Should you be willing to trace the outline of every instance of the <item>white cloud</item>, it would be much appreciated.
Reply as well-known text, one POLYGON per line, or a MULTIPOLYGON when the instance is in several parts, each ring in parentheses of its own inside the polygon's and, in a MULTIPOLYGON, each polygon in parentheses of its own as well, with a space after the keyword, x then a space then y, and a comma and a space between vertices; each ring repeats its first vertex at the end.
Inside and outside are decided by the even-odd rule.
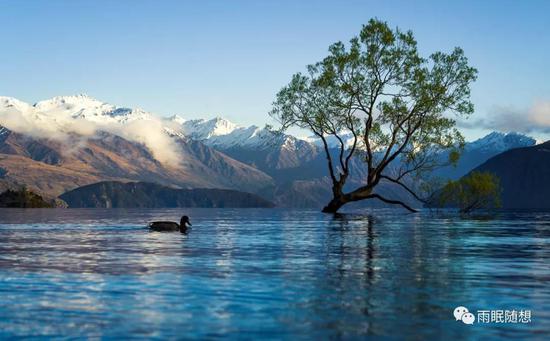
POLYGON ((459 126, 470 129, 483 129, 507 132, 516 132, 534 134, 546 134, 550 133, 550 101, 537 101, 527 109, 520 109, 512 107, 497 107, 485 118, 476 120, 459 122, 459 126))
POLYGON ((138 120, 122 124, 104 126, 101 130, 104 130, 120 136, 126 139, 143 144, 149 148, 155 158, 166 165, 177 166, 181 166, 180 162, 182 153, 175 141, 166 134, 164 128, 162 121, 157 118, 149 120, 138 120))
POLYGON ((42 111, 37 108, 10 98, 0 97, 0 124, 13 131, 34 137, 52 139, 67 143, 65 152, 69 153, 74 150, 84 146, 87 139, 96 137, 98 131, 105 131, 120 136, 130 141, 145 145, 159 162, 171 166, 181 166, 182 153, 176 142, 165 133, 162 119, 158 117, 151 115, 143 119, 117 121, 110 119, 103 121, 96 119, 92 120, 73 116, 75 111, 55 110, 42 111))
POLYGON ((547 132, 550 127, 550 101, 540 101, 531 106, 530 113, 529 117, 533 123, 539 126, 544 128, 547 132))

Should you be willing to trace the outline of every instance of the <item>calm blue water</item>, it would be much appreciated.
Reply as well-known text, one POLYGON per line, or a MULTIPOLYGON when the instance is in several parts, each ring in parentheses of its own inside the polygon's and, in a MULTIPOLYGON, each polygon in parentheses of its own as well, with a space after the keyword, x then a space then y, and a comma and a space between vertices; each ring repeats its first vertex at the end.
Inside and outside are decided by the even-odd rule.
POLYGON ((401 211, 378 210, 335 218, 315 211, 202 209, 174 210, 26 210, 1 209, 0 217, 0 338, 16 337, 159 338, 215 338, 223 336, 244 339, 351 339, 372 336, 400 339, 438 338, 463 340, 470 338, 545 338, 550 330, 550 213, 503 213, 487 219, 462 219, 453 215, 407 214, 401 211), (482 324, 466 325, 451 316, 457 305, 467 306, 471 311, 497 309, 530 309, 532 314, 530 324, 482 324), (188 213, 194 226, 190 234, 148 232, 144 225, 154 219, 178 219, 182 213, 188 213))

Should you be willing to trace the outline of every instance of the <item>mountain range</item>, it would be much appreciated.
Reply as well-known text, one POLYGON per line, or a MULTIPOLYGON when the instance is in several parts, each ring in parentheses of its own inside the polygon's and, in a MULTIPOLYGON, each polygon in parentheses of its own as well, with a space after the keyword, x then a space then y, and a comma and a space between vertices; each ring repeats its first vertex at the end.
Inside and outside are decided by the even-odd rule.
MULTIPOLYGON (((9 97, 0 97, 0 190, 23 184, 53 198, 78 187, 104 181, 137 181, 152 182, 177 188, 212 188, 237 190, 257 194, 279 206, 296 207, 321 207, 330 197, 330 184, 327 175, 326 155, 315 138, 300 138, 285 134, 276 134, 265 128, 254 126, 243 127, 219 117, 212 119, 186 119, 178 115, 164 117, 139 109, 124 108, 105 103, 85 95, 55 97, 32 105, 9 97)), ((467 145, 458 166, 439 169, 437 175, 446 178, 458 178, 497 154, 510 149, 535 145, 535 139, 516 133, 505 134, 496 132, 467 145)), ((349 186, 359 185, 367 170, 359 159, 354 159, 349 186)), ((390 184, 382 183, 378 191, 406 201, 412 200, 406 193, 390 184)), ((369 201, 368 205, 383 205, 369 201)))

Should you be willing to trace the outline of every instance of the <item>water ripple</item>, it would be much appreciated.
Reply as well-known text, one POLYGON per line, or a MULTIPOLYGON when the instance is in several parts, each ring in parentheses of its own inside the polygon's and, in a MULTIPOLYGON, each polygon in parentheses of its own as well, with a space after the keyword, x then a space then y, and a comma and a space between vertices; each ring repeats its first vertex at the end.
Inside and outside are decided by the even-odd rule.
POLYGON ((145 227, 149 220, 177 219, 183 213, 176 210, 10 210, 0 210, 0 338, 20 337, 155 338, 217 338, 222 336, 287 339, 382 337, 399 338, 480 338, 484 337, 541 338, 550 328, 550 238, 550 214, 543 212, 500 213, 495 216, 466 219, 451 214, 426 212, 414 215, 392 210, 376 210, 360 214, 331 216, 312 211, 248 209, 235 210, 194 209, 184 212, 192 217, 193 229, 189 234, 149 232, 145 227), (484 325, 467 326, 452 319, 452 309, 458 305, 465 305, 472 309, 531 309, 533 316, 532 324, 484 325))

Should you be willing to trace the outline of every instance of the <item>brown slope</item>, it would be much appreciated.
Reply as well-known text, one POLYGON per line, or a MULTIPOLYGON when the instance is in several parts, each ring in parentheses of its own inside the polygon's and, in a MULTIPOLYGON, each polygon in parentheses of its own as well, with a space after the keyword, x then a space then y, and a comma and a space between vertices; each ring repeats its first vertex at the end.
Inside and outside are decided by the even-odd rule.
POLYGON ((106 180, 127 181, 148 181, 167 185, 190 188, 195 187, 236 189, 254 192, 270 184, 272 180, 268 175, 197 142, 178 141, 181 148, 181 166, 167 166, 157 161, 145 146, 108 133, 102 133, 93 138, 85 139, 80 136, 73 135, 65 142, 47 139, 36 139, 9 131, 4 133, 0 139, 0 163, 2 182, 24 184, 50 196, 56 196, 68 190, 84 185, 106 180))

